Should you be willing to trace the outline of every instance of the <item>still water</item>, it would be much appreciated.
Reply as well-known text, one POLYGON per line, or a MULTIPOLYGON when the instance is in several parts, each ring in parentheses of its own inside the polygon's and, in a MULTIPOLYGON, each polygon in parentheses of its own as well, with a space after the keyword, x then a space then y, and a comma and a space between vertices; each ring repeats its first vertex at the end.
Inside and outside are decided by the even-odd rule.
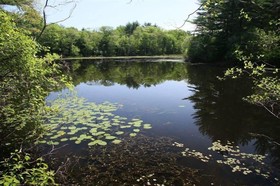
MULTIPOLYGON (((220 185, 276 185, 279 179, 280 137, 280 122, 262 108, 249 104, 241 99, 254 91, 250 89, 251 82, 242 79, 219 81, 216 76, 222 76, 225 67, 206 65, 194 65, 178 62, 140 62, 88 61, 70 61, 71 73, 75 86, 75 90, 78 98, 84 98, 83 105, 92 103, 99 105, 106 103, 112 103, 118 106, 110 110, 115 114, 108 115, 108 119, 102 119, 111 122, 120 117, 125 118, 127 123, 131 122, 136 128, 123 130, 124 135, 118 138, 122 143, 110 143, 105 141, 107 145, 86 142, 86 136, 76 143, 65 138, 61 144, 67 144, 57 155, 57 159, 62 159, 66 157, 79 157, 74 166, 75 170, 71 172, 71 178, 66 182, 84 185, 220 185), (152 128, 140 126, 134 125, 132 121, 149 124, 152 128), (131 133, 125 135, 126 131, 131 133)), ((48 100, 54 100, 60 93, 64 94, 67 90, 49 94, 48 100)), ((112 128, 106 127, 107 139, 110 139, 112 128)), ((90 132, 81 130, 78 135, 89 134, 90 132)), ((83 127, 79 123, 75 128, 83 127)), ((87 125, 85 129, 94 125, 87 125)))

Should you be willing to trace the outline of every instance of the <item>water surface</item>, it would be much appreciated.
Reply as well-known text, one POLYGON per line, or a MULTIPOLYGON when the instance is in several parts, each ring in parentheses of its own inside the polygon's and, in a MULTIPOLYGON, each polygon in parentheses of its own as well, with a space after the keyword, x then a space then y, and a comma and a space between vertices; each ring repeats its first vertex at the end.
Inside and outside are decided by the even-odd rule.
MULTIPOLYGON (((212 184, 232 185, 236 184, 255 185, 275 185, 279 177, 280 137, 280 128, 279 121, 261 108, 243 101, 242 98, 253 92, 250 87, 251 82, 243 79, 220 81, 216 76, 222 76, 225 68, 220 66, 200 65, 192 65, 183 63, 167 62, 127 62, 101 61, 70 61, 71 75, 74 82, 78 97, 85 98, 87 102, 92 102, 99 104, 106 102, 115 103, 123 106, 114 113, 127 118, 140 118, 143 122, 152 124, 152 129, 140 131, 136 137, 124 137, 125 142, 121 145, 110 145, 103 147, 88 148, 86 144, 78 145, 70 142, 60 154, 72 153, 83 157, 85 162, 79 169, 88 173, 73 175, 73 180, 82 184, 113 185, 133 184, 146 185, 152 184, 179 185, 195 184, 206 185, 212 184), (240 147, 240 151, 248 154, 265 155, 263 162, 259 163, 241 156, 233 155, 252 170, 261 170, 260 174, 254 172, 244 176, 243 171, 232 172, 232 167, 216 161, 231 155, 228 151, 220 153, 209 150, 213 142, 218 142, 225 145, 230 143, 240 147), (207 155, 211 154, 211 160, 204 162, 199 158, 190 156, 181 156, 185 148, 207 155), (102 152, 114 157, 102 159, 102 152), (100 166, 100 161, 111 166, 100 166), (269 178, 262 175, 269 173, 269 178), (127 168, 122 169, 120 164, 127 168), (87 180, 80 178, 84 176, 87 180), (130 173, 125 171, 130 169, 130 173)), ((60 92, 50 94, 49 99, 54 99, 60 92)))

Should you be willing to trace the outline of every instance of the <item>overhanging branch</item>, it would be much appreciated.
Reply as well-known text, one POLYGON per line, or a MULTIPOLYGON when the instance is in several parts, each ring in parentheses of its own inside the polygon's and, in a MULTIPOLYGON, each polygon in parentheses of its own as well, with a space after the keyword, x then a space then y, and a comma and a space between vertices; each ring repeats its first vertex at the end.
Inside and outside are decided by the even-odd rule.
MULTIPOLYGON (((46 0, 43 8, 43 26, 39 34, 36 39, 38 40, 41 37, 47 26, 47 20, 46 9, 49 8, 56 8, 56 7, 72 3, 74 2, 74 0, 68 1, 67 1, 64 3, 59 4, 55 6, 53 5, 49 5, 49 0, 46 0)), ((65 18, 55 22, 50 23, 49 25, 51 24, 55 24, 60 23, 65 21, 71 17, 73 13, 75 8, 76 8, 77 4, 75 3, 71 10, 70 9, 69 15, 65 18)))
POLYGON ((191 21, 189 21, 189 20, 191 16, 201 9, 201 7, 206 3, 202 3, 196 10, 189 14, 187 18, 184 20, 183 24, 179 27, 177 28, 180 29, 184 26, 185 26, 186 23, 191 21))

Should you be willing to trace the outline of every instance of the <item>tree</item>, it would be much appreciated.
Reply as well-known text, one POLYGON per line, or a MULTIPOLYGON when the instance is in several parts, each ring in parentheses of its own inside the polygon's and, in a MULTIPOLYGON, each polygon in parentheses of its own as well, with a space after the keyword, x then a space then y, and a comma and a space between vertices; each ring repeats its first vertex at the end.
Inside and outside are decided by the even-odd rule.
POLYGON ((0 12, 0 18, 1 22, 0 26, 1 30, 0 37, 0 60, 1 64, 0 77, 1 88, 0 105, 1 130, 5 138, 5 141, 1 140, 1 145, 4 145, 6 140, 10 142, 19 140, 20 141, 32 136, 34 135, 27 135, 34 130, 41 130, 40 125, 43 114, 45 111, 45 97, 47 96, 48 92, 66 82, 64 76, 59 77, 62 73, 58 70, 58 66, 51 61, 57 56, 52 56, 48 54, 45 58, 39 58, 35 57, 38 50, 37 45, 29 36, 25 35, 21 28, 17 28, 9 15, 1 11, 0 12), (27 133, 22 139, 17 137, 19 131, 21 134, 27 133))
POLYGON ((234 78, 245 75, 252 80, 255 93, 244 99, 254 104, 260 105, 276 117, 280 119, 280 83, 277 75, 272 75, 271 70, 274 74, 278 74, 278 69, 268 70, 272 63, 279 67, 280 51, 280 28, 279 30, 280 19, 279 12, 280 2, 271 0, 244 1, 240 0, 229 1, 217 0, 200 0, 201 5, 198 11, 198 18, 194 21, 197 25, 197 35, 191 39, 188 51, 188 58, 193 62, 209 62, 232 61, 240 62, 237 67, 232 68, 227 71, 225 75, 234 78))
POLYGON ((125 33, 128 35, 132 35, 135 29, 139 26, 141 25, 136 21, 136 22, 131 23, 127 23, 124 28, 125 33))
POLYGON ((100 51, 102 56, 114 56, 116 54, 115 51, 116 46, 114 38, 114 33, 112 28, 110 27, 101 27, 100 30, 102 37, 99 44, 99 51, 100 51))
MULTIPOLYGON (((189 59, 194 62, 201 60, 200 62, 234 61, 238 61, 233 51, 240 49, 248 54, 252 52, 257 52, 261 49, 257 45, 253 45, 253 41, 257 40, 258 30, 262 30, 267 34, 273 34, 270 32, 276 32, 275 34, 279 33, 279 30, 277 26, 279 23, 278 7, 280 6, 278 1, 269 0, 247 1, 236 0, 232 1, 214 0, 202 0, 200 8, 198 11, 198 16, 194 23, 197 24, 197 34, 191 41, 190 46, 190 50, 188 51, 189 59), (205 59, 201 58, 204 53, 205 59)), ((267 57, 266 62, 274 61, 275 59, 267 57)), ((277 52, 279 47, 276 47, 277 52)))
POLYGON ((16 6, 20 8, 21 7, 24 5, 26 5, 31 6, 33 2, 33 0, 0 0, 0 5, 7 5, 16 6))
POLYGON ((54 184, 53 173, 48 171, 48 167, 40 159, 35 159, 31 162, 28 162, 28 158, 23 150, 18 153, 11 153, 11 157, 7 157, 8 153, 13 152, 13 149, 23 149, 30 147, 36 138, 38 138, 44 132, 44 119, 43 117, 49 110, 45 103, 45 98, 51 91, 67 84, 67 78, 63 76, 58 64, 53 62, 59 56, 47 54, 43 58, 35 57, 39 50, 38 44, 29 36, 24 28, 20 27, 13 21, 13 17, 4 11, 0 10, 0 72, 0 124, 1 139, 0 146, 1 150, 0 167, 1 170, 0 183, 4 185, 14 185, 34 183, 34 180, 41 181, 44 183, 54 184), (36 175, 33 171, 39 171, 36 175), (20 156, 25 159, 21 161, 20 156))

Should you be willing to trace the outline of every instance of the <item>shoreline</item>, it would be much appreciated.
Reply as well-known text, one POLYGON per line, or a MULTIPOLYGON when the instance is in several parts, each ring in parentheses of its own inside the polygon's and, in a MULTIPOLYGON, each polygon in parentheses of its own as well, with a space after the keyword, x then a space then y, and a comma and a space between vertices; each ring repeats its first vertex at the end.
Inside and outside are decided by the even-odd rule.
POLYGON ((60 58, 63 60, 127 60, 131 61, 136 60, 169 60, 180 61, 184 61, 184 59, 182 55, 172 55, 168 56, 120 56, 106 57, 102 56, 94 57, 72 57, 60 58))

